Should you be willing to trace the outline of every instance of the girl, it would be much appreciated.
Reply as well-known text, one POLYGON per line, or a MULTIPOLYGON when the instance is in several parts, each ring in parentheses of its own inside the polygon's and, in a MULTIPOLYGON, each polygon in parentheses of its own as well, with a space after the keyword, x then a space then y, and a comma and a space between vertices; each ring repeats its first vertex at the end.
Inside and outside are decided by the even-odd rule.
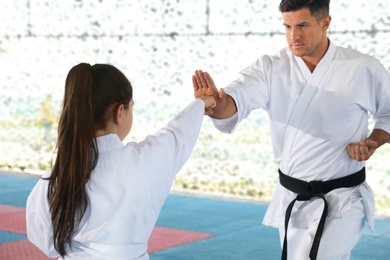
POLYGON ((205 110, 215 107, 214 97, 203 96, 194 101, 155 134, 138 143, 132 142, 125 145, 121 142, 131 130, 133 114, 132 86, 123 73, 113 66, 105 64, 90 65, 83 63, 72 68, 66 77, 63 108, 59 122, 56 155, 52 169, 44 174, 29 195, 26 206, 28 239, 50 257, 59 257, 63 259, 149 259, 147 252, 147 242, 155 224, 162 206, 168 194, 175 176, 189 157, 199 134, 205 110))

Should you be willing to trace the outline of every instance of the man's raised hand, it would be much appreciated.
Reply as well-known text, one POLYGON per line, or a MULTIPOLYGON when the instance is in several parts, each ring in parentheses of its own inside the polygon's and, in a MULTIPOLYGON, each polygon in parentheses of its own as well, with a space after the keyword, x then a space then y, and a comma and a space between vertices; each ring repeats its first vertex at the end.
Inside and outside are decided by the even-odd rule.
POLYGON ((197 69, 192 77, 193 86, 194 90, 194 97, 199 98, 206 95, 209 96, 213 96, 216 101, 216 106, 205 110, 205 114, 213 117, 220 113, 225 108, 226 102, 226 94, 222 88, 218 91, 211 76, 207 73, 197 69))

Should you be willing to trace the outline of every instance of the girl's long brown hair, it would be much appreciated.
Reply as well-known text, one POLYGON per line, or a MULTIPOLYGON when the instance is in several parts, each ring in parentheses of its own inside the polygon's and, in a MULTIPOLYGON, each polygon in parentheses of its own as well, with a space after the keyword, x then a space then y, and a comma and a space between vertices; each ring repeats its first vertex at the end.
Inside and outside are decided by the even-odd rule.
POLYGON ((92 171, 96 166, 98 159, 98 149, 95 136, 96 130, 103 128, 108 118, 114 116, 114 112, 118 106, 122 104, 127 108, 132 97, 132 87, 125 75, 112 65, 104 64, 91 65, 82 63, 73 67, 69 72, 66 79, 63 107, 58 126, 58 136, 56 148, 56 154, 49 179, 48 194, 53 231, 54 246, 61 256, 65 256, 67 246, 72 247, 72 236, 79 224, 88 206, 87 185, 92 171))

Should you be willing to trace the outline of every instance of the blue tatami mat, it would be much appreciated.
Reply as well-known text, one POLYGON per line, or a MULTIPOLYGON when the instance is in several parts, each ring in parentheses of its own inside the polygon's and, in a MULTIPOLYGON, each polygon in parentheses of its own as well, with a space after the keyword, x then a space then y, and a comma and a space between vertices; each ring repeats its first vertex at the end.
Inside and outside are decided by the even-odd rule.
MULTIPOLYGON (((224 198, 213 198, 187 194, 171 193, 166 200, 157 222, 156 226, 165 228, 213 234, 211 237, 171 247, 150 254, 150 260, 215 260, 238 259, 248 260, 252 259, 261 260, 280 259, 281 251, 279 241, 278 231, 274 229, 261 224, 267 205, 249 201, 242 201, 224 198)), ((352 253, 351 260, 383 260, 390 259, 390 220, 377 219, 375 225, 375 232, 371 232, 366 225, 362 238, 352 253)), ((6 173, 0 173, 0 205, 19 207, 25 207, 27 197, 38 178, 25 175, 6 173)), ((0 245, 21 239, 26 239, 25 235, 4 231, 0 232, 0 245)))

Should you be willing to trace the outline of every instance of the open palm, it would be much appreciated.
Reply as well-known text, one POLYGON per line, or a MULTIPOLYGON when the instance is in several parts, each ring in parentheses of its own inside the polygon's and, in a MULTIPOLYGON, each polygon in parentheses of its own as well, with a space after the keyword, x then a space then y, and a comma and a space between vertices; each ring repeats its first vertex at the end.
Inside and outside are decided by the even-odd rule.
POLYGON ((200 70, 196 70, 194 76, 193 74, 192 79, 194 90, 194 97, 197 98, 207 95, 208 96, 213 96, 218 99, 218 91, 215 85, 213 80, 207 72, 204 72, 200 70))

